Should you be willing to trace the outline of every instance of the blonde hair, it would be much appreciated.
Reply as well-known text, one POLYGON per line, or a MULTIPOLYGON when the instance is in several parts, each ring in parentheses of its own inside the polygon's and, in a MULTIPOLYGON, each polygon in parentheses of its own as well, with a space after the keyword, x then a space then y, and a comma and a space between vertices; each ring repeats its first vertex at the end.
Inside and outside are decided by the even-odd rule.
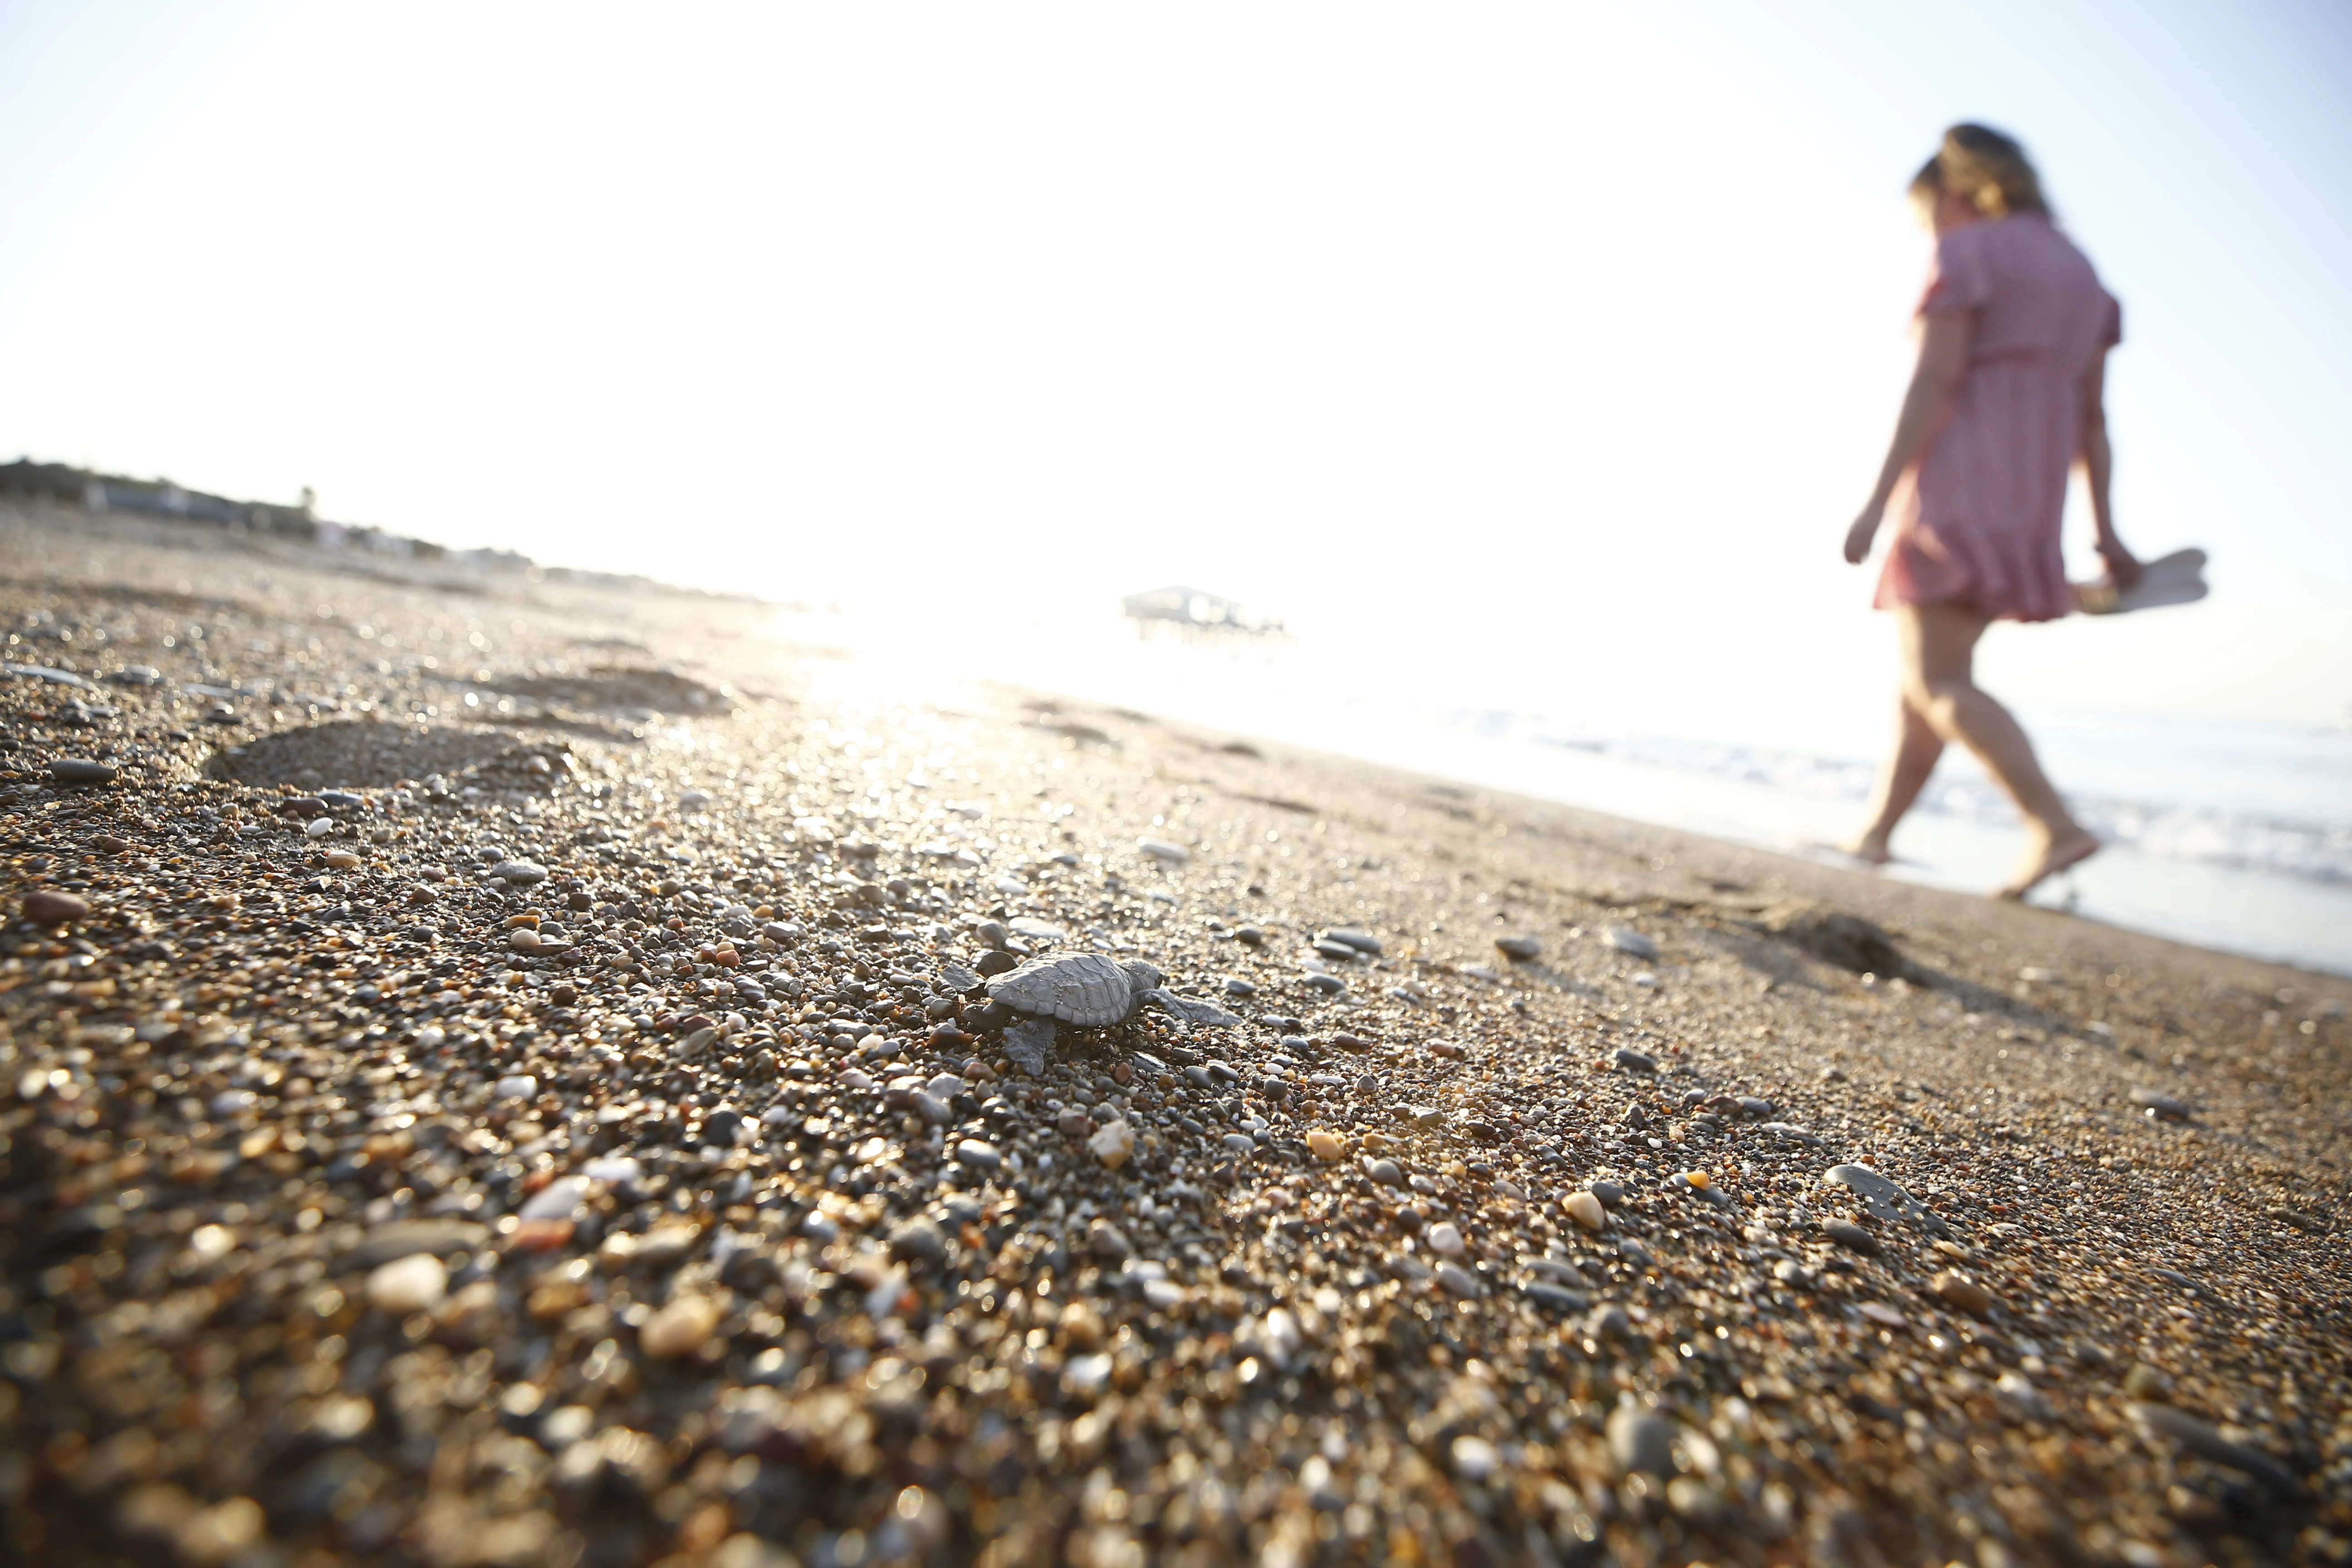
POLYGON ((2018 141, 1982 125, 1961 123, 1946 130, 1938 153, 1924 164, 1910 184, 1910 195, 1924 205, 1930 205, 1946 191, 1959 196, 1990 218, 2022 212, 2048 218, 2053 216, 2041 188, 2040 178, 2018 141))

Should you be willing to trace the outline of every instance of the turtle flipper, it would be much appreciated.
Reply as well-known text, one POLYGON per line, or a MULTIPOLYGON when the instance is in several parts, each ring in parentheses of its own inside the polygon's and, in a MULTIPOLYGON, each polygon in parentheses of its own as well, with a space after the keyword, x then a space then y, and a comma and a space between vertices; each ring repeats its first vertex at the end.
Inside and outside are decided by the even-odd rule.
POLYGON ((1199 999, 1179 995, 1163 988, 1155 987, 1142 992, 1139 998, 1184 1021, 1222 1028, 1235 1026, 1243 1022, 1241 1018, 1214 1005, 1199 999))
POLYGON ((1004 1047, 1007 1058, 1032 1077, 1042 1077, 1045 1063, 1045 1053, 1055 1041, 1057 1030, 1053 1018, 1026 1018, 1004 1030, 1004 1047))

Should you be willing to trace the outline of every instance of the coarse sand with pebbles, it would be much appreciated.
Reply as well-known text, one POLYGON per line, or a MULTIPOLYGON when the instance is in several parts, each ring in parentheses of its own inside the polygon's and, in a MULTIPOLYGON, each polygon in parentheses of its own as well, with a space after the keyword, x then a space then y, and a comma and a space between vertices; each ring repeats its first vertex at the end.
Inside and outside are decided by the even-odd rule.
POLYGON ((2352 1551, 2347 983, 1358 763, 1001 689, 886 692, 747 600, 366 557, 64 510, 0 510, 7 677, 0 681, 0 1502, 15 1562, 275 1564, 1055 1564, 2342 1563, 2352 1551), (1061 1026, 1033 1073, 1015 1047, 1042 1032, 989 987, 1033 956, 1088 952, 1151 964, 1168 994, 1104 1028, 1061 1026))

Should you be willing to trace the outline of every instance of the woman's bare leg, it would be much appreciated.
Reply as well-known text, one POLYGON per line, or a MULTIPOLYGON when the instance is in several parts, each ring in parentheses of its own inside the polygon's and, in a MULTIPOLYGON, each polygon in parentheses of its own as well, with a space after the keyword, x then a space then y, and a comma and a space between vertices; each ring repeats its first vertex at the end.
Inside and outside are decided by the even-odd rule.
POLYGON ((1925 716, 1906 697, 1899 698, 1896 742, 1877 778, 1867 826, 1858 837, 1843 846, 1849 854, 1874 864, 1885 864, 1893 858, 1890 847, 1891 833, 1916 801, 1940 757, 1946 742, 1925 716))
POLYGON ((2098 840, 2074 820, 2039 765, 2027 735, 2003 706, 1973 684, 1972 652, 1989 622, 1973 611, 1950 603, 1905 606, 1897 612, 1906 699, 1942 737, 1964 742, 2003 786, 2026 819, 2030 849, 2018 875, 1998 893, 2015 900, 2044 878, 2091 856, 2099 847, 2098 840))

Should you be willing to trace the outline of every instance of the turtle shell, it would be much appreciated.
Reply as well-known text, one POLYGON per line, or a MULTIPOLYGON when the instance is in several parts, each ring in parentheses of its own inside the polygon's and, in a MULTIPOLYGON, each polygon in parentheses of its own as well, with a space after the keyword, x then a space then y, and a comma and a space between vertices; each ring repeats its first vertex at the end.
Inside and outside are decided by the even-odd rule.
POLYGON ((1124 1021, 1135 1010, 1136 994, 1127 972, 1108 955, 1076 951, 1033 959, 989 983, 989 997, 1024 1015, 1055 1018, 1080 1027, 1101 1027, 1124 1021))

